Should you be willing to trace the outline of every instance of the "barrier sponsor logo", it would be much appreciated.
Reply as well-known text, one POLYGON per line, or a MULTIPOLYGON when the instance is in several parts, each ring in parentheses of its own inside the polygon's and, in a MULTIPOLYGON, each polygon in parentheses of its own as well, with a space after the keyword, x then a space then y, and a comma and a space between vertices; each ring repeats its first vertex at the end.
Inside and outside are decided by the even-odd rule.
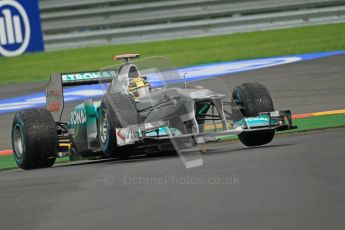
POLYGON ((0 55, 8 57, 13 56, 17 56, 23 54, 24 52, 41 51, 44 49, 43 44, 42 34, 39 15, 38 4, 37 0, 32 0, 28 1, 22 0, 4 0, 0 2, 0 55))

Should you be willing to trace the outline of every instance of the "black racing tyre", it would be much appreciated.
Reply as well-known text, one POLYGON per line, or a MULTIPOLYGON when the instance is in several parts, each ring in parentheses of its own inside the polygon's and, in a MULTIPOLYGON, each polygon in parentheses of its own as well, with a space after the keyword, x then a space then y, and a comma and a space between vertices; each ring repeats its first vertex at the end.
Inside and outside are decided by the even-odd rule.
POLYGON ((30 109, 16 113, 13 120, 11 137, 12 141, 12 146, 14 158, 17 164, 20 168, 28 170, 30 169, 52 167, 55 161, 58 143, 56 124, 50 112, 45 109, 30 109))
POLYGON ((131 95, 122 94, 118 93, 107 93, 103 99, 101 104, 99 113, 100 113, 98 125, 98 136, 102 151, 106 157, 114 157, 124 159, 128 158, 134 151, 137 145, 127 145, 122 147, 118 147, 116 141, 116 128, 123 128, 127 127, 131 125, 138 125, 140 121, 140 117, 136 107, 135 101, 131 95))
MULTIPOLYGON (((270 112, 274 111, 274 107, 272 99, 270 94, 267 88, 263 85, 259 83, 245 83, 240 85, 235 88, 232 94, 232 99, 236 104, 240 106, 242 115, 239 115, 239 112, 233 109, 234 123, 243 117, 251 117, 258 116, 262 112, 270 112)), ((273 140, 275 134, 275 130, 267 130, 263 131, 244 132, 238 135, 239 138, 242 143, 247 146, 258 146, 263 145, 269 143, 273 140)))

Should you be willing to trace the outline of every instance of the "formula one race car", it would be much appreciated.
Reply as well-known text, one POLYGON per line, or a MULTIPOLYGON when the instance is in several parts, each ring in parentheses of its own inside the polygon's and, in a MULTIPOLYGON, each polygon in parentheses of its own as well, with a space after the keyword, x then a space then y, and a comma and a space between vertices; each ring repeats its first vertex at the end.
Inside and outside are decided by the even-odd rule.
POLYGON ((237 135, 240 141, 247 146, 260 146, 271 142, 277 131, 293 129, 291 114, 290 110, 275 111, 270 94, 263 84, 255 83, 246 83, 235 87, 231 94, 225 83, 219 78, 212 78, 203 79, 201 74, 198 79, 183 77, 166 57, 154 57, 134 62, 130 59, 139 58, 138 53, 115 56, 115 60, 125 60, 124 64, 107 67, 99 71, 62 74, 52 74, 46 90, 47 109, 30 109, 16 113, 13 121, 12 134, 12 145, 16 162, 20 168, 27 169, 50 167, 54 164, 57 157, 66 156, 74 157, 78 156, 100 158, 127 158, 134 155, 150 154, 172 149, 180 155, 187 167, 196 166, 200 160, 199 152, 205 147, 204 143, 215 141, 224 136, 237 135), (100 90, 104 90, 104 96, 98 100, 87 100, 75 107, 70 114, 68 121, 63 121, 62 116, 64 108, 64 87, 97 84, 100 90))

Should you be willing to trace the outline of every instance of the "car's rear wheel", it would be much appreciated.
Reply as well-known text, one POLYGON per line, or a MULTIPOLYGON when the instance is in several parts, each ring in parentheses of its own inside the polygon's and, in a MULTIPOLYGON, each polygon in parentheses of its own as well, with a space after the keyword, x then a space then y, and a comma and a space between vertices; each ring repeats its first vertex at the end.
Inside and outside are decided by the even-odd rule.
POLYGON ((118 93, 113 94, 107 93, 103 99, 100 108, 100 114, 98 124, 98 136, 101 148, 106 157, 127 158, 133 153, 136 147, 135 145, 128 145, 120 147, 117 145, 116 136, 116 128, 125 128, 131 125, 138 125, 140 121, 140 118, 136 108, 135 102, 132 96, 118 93))
MULTIPOLYGON (((263 85, 259 83, 245 83, 240 85, 235 88, 232 95, 233 101, 240 107, 240 111, 233 109, 233 118, 235 122, 244 117, 253 117, 257 116, 262 112, 270 112, 274 111, 274 107, 272 99, 270 94, 267 88, 263 85)), ((247 146, 258 146, 266 144, 271 142, 275 135, 275 130, 273 129, 271 130, 244 132, 238 135, 239 138, 242 143, 247 146)))
POLYGON ((23 169, 30 169, 50 167, 55 163, 55 160, 58 142, 56 124, 50 112, 44 109, 29 109, 31 110, 26 110, 16 113, 13 120, 12 129, 12 146, 14 158, 18 166, 23 169))

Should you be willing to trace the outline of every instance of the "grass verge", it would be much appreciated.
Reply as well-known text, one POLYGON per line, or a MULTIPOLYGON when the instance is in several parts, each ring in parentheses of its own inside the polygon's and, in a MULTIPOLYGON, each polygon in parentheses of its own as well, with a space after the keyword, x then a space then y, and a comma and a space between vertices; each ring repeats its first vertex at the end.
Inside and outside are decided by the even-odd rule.
POLYGON ((12 155, 7 155, 3 156, 0 156, 0 170, 10 169, 12 168, 16 168, 17 166, 12 155))
MULTIPOLYGON (((11 155, 6 155, 4 156, 0 156, 0 172, 1 170, 12 169, 17 168, 17 164, 16 164, 13 156, 11 155)), ((63 158, 58 158, 56 161, 56 163, 65 163, 69 161, 69 158, 67 157, 61 157, 63 158)))
POLYGON ((96 70, 105 66, 114 64, 111 58, 114 54, 129 53, 141 53, 143 57, 147 57, 159 55, 170 57, 177 66, 184 66, 215 62, 246 59, 284 55, 307 53, 345 49, 345 23, 340 24, 336 24, 267 31, 208 37, 144 43, 123 45, 116 45, 74 49, 50 52, 29 54, 13 58, 0 58, 0 84, 7 83, 27 82, 47 80, 50 74, 56 72, 68 72, 86 70, 96 70))
MULTIPOLYGON (((330 129, 330 128, 345 127, 345 114, 338 114, 336 115, 328 115, 315 117, 296 119, 295 118, 294 122, 298 127, 298 129, 289 131, 281 132, 280 131, 281 134, 288 133, 304 132, 313 130, 330 129)), ((6 156, 0 156, 0 170, 10 169, 14 168, 18 168, 14 160, 12 155, 8 155, 6 156)), ((238 139, 236 136, 229 136, 227 137, 219 139, 222 141, 226 141, 238 139)), ((64 157, 57 160, 57 162, 66 162, 68 161, 68 157, 64 157)))

